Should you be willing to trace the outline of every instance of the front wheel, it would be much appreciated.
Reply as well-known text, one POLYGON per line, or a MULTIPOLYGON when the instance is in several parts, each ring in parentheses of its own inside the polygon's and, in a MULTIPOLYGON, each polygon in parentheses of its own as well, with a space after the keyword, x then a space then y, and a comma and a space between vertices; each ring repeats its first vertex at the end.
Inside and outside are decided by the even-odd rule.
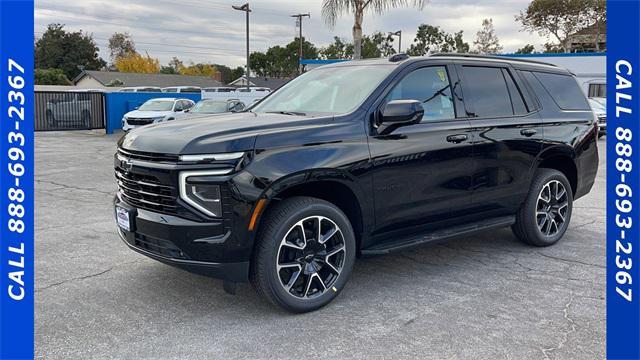
POLYGON ((355 259, 355 237, 348 218, 341 210, 332 204, 323 200, 309 197, 293 197, 285 200, 275 205, 266 215, 262 225, 251 266, 250 279, 256 291, 272 303, 292 312, 301 313, 315 310, 329 303, 338 295, 345 285, 351 273, 355 259))
POLYGON ((516 222, 512 227, 513 233, 522 241, 533 246, 547 246, 552 245, 559 241, 567 230, 572 213, 573 197, 571 186, 565 175, 557 170, 541 168, 537 171, 532 182, 528 196, 516 216, 516 222))

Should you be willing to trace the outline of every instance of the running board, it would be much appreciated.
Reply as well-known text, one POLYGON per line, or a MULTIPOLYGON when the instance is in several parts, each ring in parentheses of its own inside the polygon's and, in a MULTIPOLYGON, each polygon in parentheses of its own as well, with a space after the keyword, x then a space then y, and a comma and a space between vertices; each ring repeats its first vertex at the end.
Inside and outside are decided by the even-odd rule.
POLYGON ((378 244, 366 249, 361 250, 361 254, 365 256, 374 255, 380 255, 402 250, 425 244, 445 240, 454 237, 481 231, 509 226, 515 223, 515 216, 506 216, 463 225, 442 230, 438 230, 433 232, 411 237, 401 241, 378 244))

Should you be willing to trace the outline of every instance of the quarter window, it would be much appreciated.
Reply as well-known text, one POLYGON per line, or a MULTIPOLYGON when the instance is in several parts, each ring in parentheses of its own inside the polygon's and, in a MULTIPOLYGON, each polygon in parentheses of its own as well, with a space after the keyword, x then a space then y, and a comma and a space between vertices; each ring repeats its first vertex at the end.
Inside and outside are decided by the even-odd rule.
POLYGON ((591 109, 583 93, 574 77, 568 75, 534 72, 534 76, 538 79, 547 92, 549 93, 556 104, 563 110, 589 110, 591 109))
POLYGON ((511 99, 507 84, 501 68, 482 67, 470 66, 463 66, 464 80, 466 86, 465 97, 465 101, 470 103, 473 109, 473 114, 477 117, 498 117, 514 115, 514 107, 512 106, 511 99))
POLYGON ((452 96, 451 88, 447 72, 446 67, 442 66, 436 66, 417 69, 405 76, 393 89, 387 96, 385 103, 394 100, 417 100, 422 102, 425 111, 422 122, 450 119, 455 118, 455 113, 452 96))

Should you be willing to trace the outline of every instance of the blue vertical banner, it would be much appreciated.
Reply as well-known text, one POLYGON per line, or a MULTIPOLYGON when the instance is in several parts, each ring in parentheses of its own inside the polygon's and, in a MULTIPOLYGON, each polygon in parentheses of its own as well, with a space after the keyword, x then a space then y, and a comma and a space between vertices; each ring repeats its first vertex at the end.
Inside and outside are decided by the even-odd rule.
POLYGON ((640 359, 640 175, 640 108, 638 107, 640 98, 640 2, 635 0, 615 0, 607 2, 608 18, 607 27, 607 213, 607 359, 640 359))
POLYGON ((34 148, 33 77, 34 60, 33 49, 34 5, 32 0, 0 0, 0 208, 0 359, 26 359, 34 357, 34 224, 33 220, 34 148))

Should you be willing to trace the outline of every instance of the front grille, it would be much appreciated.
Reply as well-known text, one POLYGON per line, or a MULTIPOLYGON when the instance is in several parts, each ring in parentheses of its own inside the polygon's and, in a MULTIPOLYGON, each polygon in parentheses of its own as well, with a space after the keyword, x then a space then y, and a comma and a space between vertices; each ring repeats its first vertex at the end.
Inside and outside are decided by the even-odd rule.
POLYGON ((598 123, 602 124, 606 124, 606 116, 600 116, 602 117, 598 117, 598 123))
POLYGON ((179 156, 177 155, 161 154, 157 153, 143 152, 138 151, 126 150, 122 148, 117 149, 118 154, 130 159, 146 161, 153 162, 160 162, 175 163, 179 161, 179 156))
POLYGON ((171 185, 162 183, 155 177, 150 175, 146 175, 125 171, 116 167, 115 172, 119 190, 125 201, 136 207, 166 213, 176 213, 178 207, 176 201, 178 193, 176 188, 171 185))
POLYGON ((154 120, 151 118, 127 118, 126 121, 129 125, 147 125, 153 123, 154 120))
POLYGON ((135 235, 134 244, 137 247, 155 254, 164 256, 166 257, 182 259, 186 259, 190 258, 187 256, 178 248, 171 242, 167 240, 152 237, 136 233, 135 235))

